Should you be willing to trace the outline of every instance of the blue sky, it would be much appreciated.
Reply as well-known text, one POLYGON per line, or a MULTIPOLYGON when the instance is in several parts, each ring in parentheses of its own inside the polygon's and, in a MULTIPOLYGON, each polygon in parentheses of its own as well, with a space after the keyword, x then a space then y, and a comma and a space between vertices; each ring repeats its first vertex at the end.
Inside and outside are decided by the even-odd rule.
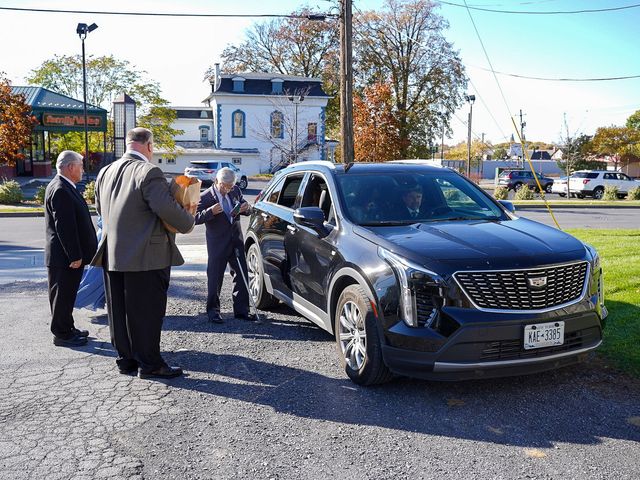
MULTIPOLYGON (((27 13, 0 11, 0 68, 16 85, 23 84, 26 73, 54 55, 72 55, 80 52, 80 42, 74 31, 78 22, 96 23, 100 26, 86 41, 87 53, 95 55, 113 54, 134 64, 160 83, 165 97, 174 105, 197 105, 208 94, 209 86, 202 81, 204 70, 216 61, 227 44, 242 41, 244 31, 255 21, 251 19, 215 19, 127 17, 81 14, 27 13)), ((506 104, 491 73, 479 69, 489 66, 466 8, 443 5, 437 10, 451 24, 445 35, 459 51, 471 80, 468 91, 477 98, 473 108, 473 135, 478 138, 484 133, 487 140, 497 143, 514 132, 510 117, 523 109, 526 138, 532 140, 557 141, 564 132, 565 114, 570 133, 593 133, 597 127, 623 123, 629 115, 640 108, 640 79, 603 82, 553 82, 519 79, 501 75, 497 76, 506 104)), ((620 11, 569 15, 513 15, 470 10, 495 71, 551 78, 580 78, 640 75, 637 28, 640 23, 640 7, 620 11)), ((139 0, 134 3, 123 0, 98 1, 82 0, 0 0, 1 7, 90 10, 261 14, 286 13, 306 4, 327 10, 331 4, 324 0, 314 2, 249 0, 234 2, 215 0, 139 0)), ((505 10, 545 11, 607 8, 633 4, 633 0, 467 0, 469 6, 505 10)), ((468 106, 464 105, 452 119, 453 137, 445 140, 449 144, 465 140, 468 106)), ((355 0, 354 11, 378 8, 383 2, 379 0, 355 0)), ((464 0, 452 0, 452 3, 464 4, 464 0)))

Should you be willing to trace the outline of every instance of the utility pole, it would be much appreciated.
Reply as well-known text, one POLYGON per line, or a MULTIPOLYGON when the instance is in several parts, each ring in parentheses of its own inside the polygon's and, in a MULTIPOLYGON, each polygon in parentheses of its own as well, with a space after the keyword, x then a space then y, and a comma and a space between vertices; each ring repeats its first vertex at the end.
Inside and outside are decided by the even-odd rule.
POLYGON ((467 169, 466 167, 467 176, 470 180, 471 176, 471 145, 472 123, 472 107, 475 100, 475 95, 465 95, 465 99, 468 101, 470 108, 468 116, 468 128, 467 157, 467 169))
POLYGON ((526 156, 525 152, 526 148, 525 138, 524 131, 524 127, 526 126, 526 122, 523 121, 523 113, 521 108, 520 111, 520 128, 521 126, 520 135, 521 139, 522 155, 523 167, 526 156))
POLYGON ((444 141, 446 124, 445 119, 445 114, 443 113, 441 114, 443 126, 442 127, 442 132, 441 149, 440 153, 441 165, 443 164, 444 158, 444 141))
POLYGON ((340 20, 340 105, 341 143, 342 159, 344 163, 354 162, 353 124, 353 82, 352 59, 352 0, 340 0, 341 11, 340 20))
POLYGON ((484 143, 485 134, 483 131, 481 134, 481 152, 480 159, 478 163, 478 182, 480 182, 481 175, 482 175, 485 147, 485 141, 484 143))

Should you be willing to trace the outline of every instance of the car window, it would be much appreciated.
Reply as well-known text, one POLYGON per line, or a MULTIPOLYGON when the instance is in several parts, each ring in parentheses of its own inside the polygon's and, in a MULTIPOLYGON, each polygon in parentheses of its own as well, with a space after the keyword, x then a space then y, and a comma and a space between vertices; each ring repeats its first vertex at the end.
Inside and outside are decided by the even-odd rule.
POLYGON ((335 225, 335 215, 333 211, 333 204, 327 184, 324 178, 319 174, 311 174, 302 196, 301 207, 308 207, 312 206, 321 208, 323 210, 325 221, 335 225))
POLYGON ((625 181, 632 181, 632 179, 625 174, 619 173, 618 176, 619 179, 625 181))
POLYGON ((337 177, 340 200, 346 215, 354 222, 361 225, 395 225, 443 220, 453 220, 508 219, 502 210, 466 179, 450 171, 433 173, 395 173, 383 176, 371 174, 345 174, 337 177))
POLYGON ((299 188, 303 178, 303 174, 298 173, 281 178, 267 193, 265 201, 283 206, 289 208, 293 208, 297 197, 299 188))

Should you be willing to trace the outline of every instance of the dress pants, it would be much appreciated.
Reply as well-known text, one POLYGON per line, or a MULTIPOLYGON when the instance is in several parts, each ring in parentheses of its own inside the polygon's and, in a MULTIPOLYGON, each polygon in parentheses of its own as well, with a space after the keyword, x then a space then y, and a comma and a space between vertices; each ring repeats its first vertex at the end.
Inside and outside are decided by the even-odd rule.
POLYGON ((48 272, 49 300, 52 314, 51 327, 51 332, 57 337, 64 339, 68 339, 74 336, 74 322, 72 314, 84 268, 73 269, 69 267, 60 267, 48 266, 48 272))
POLYGON ((248 281, 246 259, 242 246, 238 247, 240 265, 234 250, 234 246, 231 241, 223 248, 209 248, 209 242, 207 242, 208 250, 207 279, 208 292, 206 310, 210 312, 220 313, 220 302, 219 298, 227 264, 229 264, 233 287, 233 307, 234 315, 247 315, 249 303, 248 292, 245 286, 242 274, 239 270, 241 267, 244 274, 248 281))
POLYGON ((167 294, 170 277, 170 266, 164 269, 138 272, 105 271, 105 284, 111 341, 119 356, 116 361, 119 367, 129 369, 137 366, 145 370, 154 370, 166 365, 160 353, 160 340, 163 321, 166 312, 167 294))

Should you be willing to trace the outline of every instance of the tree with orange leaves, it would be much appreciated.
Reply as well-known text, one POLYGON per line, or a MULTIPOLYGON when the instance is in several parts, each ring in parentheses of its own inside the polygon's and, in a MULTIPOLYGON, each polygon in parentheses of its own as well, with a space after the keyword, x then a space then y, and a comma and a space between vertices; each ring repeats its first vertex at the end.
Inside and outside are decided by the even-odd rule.
POLYGON ((15 166, 17 160, 25 157, 21 150, 29 147, 32 128, 36 120, 31 114, 31 108, 25 101, 25 97, 20 94, 13 94, 11 88, 10 82, 5 77, 3 72, 0 72, 0 165, 15 166))
POLYGON ((376 83, 364 88, 362 95, 355 95, 354 100, 354 156, 356 161, 381 162, 400 158, 403 147, 399 129, 399 122, 393 110, 393 95, 389 83, 376 83))

